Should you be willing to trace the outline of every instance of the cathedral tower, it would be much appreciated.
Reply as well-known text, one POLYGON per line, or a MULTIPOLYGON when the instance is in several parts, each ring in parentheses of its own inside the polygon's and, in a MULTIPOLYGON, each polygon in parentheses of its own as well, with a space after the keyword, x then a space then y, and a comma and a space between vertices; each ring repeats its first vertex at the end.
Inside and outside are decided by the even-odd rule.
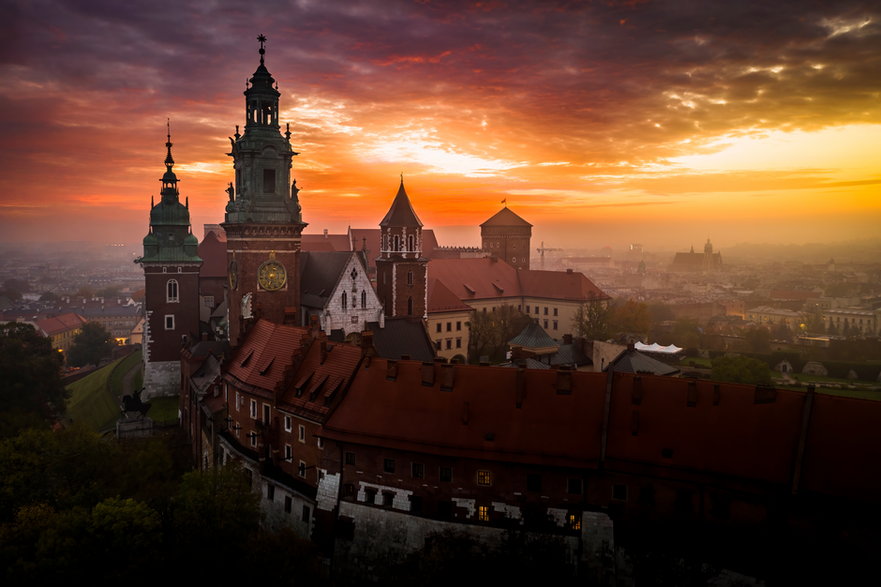
POLYGON ((388 212, 380 223, 380 256, 376 259, 377 275, 377 292, 383 304, 386 317, 405 316, 427 318, 427 260, 422 254, 422 224, 414 212, 401 178, 399 189, 388 212))
POLYGON ((228 309, 229 340, 232 346, 237 346, 242 334, 255 319, 262 318, 278 323, 298 324, 299 305, 299 256, 302 229, 307 225, 302 222, 296 182, 291 180, 292 157, 298 154, 291 149, 289 125, 283 135, 279 130, 279 93, 277 84, 264 63, 266 37, 260 34, 260 64, 247 84, 245 92, 246 121, 243 135, 236 126, 235 138, 230 137, 231 149, 235 172, 235 185, 230 183, 223 227, 226 231, 229 284, 228 309))
POLYGON ((199 337, 199 273, 202 261, 197 252, 198 241, 191 231, 188 206, 180 203, 176 176, 173 170, 172 146, 169 127, 167 144, 166 171, 161 180, 161 200, 151 207, 149 233, 143 238, 144 254, 135 261, 142 266, 145 276, 145 320, 143 350, 145 368, 144 375, 144 398, 174 395, 179 392, 180 378, 180 348, 184 336, 199 337))
POLYGON ((505 206, 504 208, 480 225, 481 233, 482 248, 494 256, 502 259, 517 269, 529 269, 530 261, 530 245, 532 225, 505 206))

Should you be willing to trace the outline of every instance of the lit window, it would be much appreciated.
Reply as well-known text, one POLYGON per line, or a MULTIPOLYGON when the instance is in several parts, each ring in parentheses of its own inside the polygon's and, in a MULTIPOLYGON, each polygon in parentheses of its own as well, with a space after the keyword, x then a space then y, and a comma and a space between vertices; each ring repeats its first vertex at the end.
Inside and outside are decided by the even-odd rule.
POLYGON ((477 475, 477 484, 483 486, 488 486, 492 485, 492 472, 488 470, 478 470, 477 475))
POLYGON ((575 514, 568 514, 568 525, 571 530, 581 530, 581 521, 580 517, 575 514))
POLYGON ((489 506, 478 506, 478 521, 489 522, 489 506))

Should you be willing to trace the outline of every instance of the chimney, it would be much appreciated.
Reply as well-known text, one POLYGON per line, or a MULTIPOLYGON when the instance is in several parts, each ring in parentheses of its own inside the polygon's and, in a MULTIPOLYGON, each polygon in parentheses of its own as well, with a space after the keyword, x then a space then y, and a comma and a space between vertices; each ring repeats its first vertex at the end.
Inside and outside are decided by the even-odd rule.
POLYGON ((423 362, 421 367, 422 385, 430 387, 434 385, 435 378, 434 363, 432 362, 423 362))
POLYGON ((567 268, 566 271, 566 273, 570 274, 573 273, 573 269, 571 268, 567 268))
POLYGON ((328 229, 324 228, 326 229, 323 229, 323 234, 324 238, 327 238, 328 236, 328 229))

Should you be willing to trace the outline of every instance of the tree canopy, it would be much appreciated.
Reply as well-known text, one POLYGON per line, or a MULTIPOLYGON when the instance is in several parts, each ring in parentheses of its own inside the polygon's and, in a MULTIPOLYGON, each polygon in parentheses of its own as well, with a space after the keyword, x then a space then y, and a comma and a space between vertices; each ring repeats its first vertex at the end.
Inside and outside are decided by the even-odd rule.
POLYGON ((98 365, 100 361, 110 355, 114 346, 110 332, 100 324, 95 322, 88 322, 82 326, 81 332, 74 337, 73 344, 69 352, 68 361, 72 366, 82 366, 90 364, 98 365))
POLYGON ((765 362, 754 358, 742 356, 722 356, 712 360, 711 378, 716 381, 751 384, 771 384, 771 377, 769 367, 765 362))
POLYGON ((63 360, 60 353, 52 349, 51 341, 37 332, 31 324, 10 322, 0 324, 0 437, 9 436, 28 426, 46 424, 64 413, 66 392, 61 381, 60 370, 63 360))

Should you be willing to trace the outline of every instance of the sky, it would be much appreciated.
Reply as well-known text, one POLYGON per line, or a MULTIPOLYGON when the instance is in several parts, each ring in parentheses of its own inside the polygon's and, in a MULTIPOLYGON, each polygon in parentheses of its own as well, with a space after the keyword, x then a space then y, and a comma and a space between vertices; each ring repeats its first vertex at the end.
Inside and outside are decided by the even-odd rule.
POLYGON ((151 196, 158 199, 169 123, 182 200, 188 201, 194 233, 201 238, 204 224, 222 223, 227 184, 234 179, 228 139, 244 121, 244 85, 259 63, 257 35, 267 36, 265 63, 280 87, 280 122, 290 124, 296 178, 307 234, 377 226, 390 205, 401 179, 424 226, 435 230, 442 245, 479 245, 479 224, 506 205, 533 225, 533 245, 564 248, 625 247, 631 242, 662 250, 700 250, 709 237, 718 251, 739 243, 815 243, 877 238, 881 232, 881 3, 840 0, 684 1, 354 1, 128 0, 2 0, 5 26, 0 41, 0 124, 0 242, 91 241, 139 245, 148 228, 151 196))

